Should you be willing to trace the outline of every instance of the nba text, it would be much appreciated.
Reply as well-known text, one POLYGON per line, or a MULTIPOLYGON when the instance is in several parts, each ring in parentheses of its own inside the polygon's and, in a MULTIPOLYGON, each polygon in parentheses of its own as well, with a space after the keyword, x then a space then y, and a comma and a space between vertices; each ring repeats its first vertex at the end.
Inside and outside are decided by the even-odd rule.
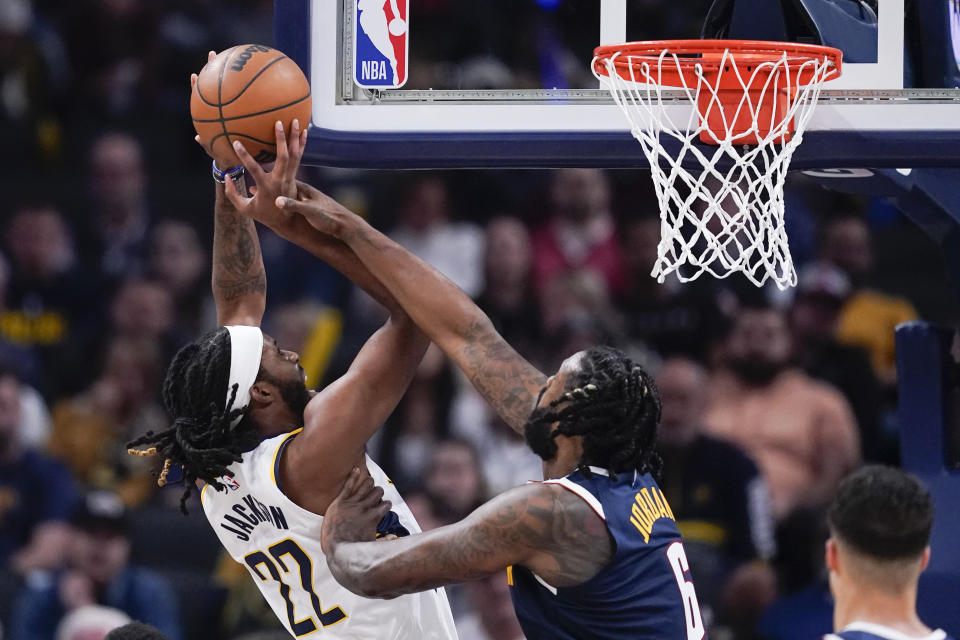
POLYGON ((361 79, 368 82, 373 81, 388 81, 388 68, 385 61, 372 61, 364 60, 361 64, 361 79))

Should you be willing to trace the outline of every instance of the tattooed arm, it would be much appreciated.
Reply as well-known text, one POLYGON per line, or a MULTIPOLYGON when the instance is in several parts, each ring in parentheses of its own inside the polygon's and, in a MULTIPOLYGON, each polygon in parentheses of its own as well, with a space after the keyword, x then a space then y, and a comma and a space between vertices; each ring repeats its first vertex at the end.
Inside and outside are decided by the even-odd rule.
POLYGON ((340 495, 328 508, 322 527, 321 540, 328 565, 335 578, 350 591, 366 597, 391 598, 452 583, 476 579, 515 564, 527 567, 552 586, 563 587, 582 584, 597 574, 611 559, 614 547, 605 523, 583 500, 560 486, 551 484, 529 484, 510 490, 480 507, 463 521, 425 533, 384 541, 371 542, 377 523, 390 506, 389 502, 379 502, 383 492, 355 469, 340 495))
POLYGON ((546 382, 546 377, 516 352, 495 330, 490 320, 464 292, 439 272, 389 239, 335 201, 309 185, 298 183, 298 200, 278 198, 284 210, 302 215, 312 226, 345 242, 376 278, 385 286, 423 332, 455 362, 507 424, 520 432, 536 403, 537 395, 546 382))
POLYGON ((223 184, 216 184, 212 285, 219 325, 242 325, 259 326, 265 309, 266 293, 266 278, 255 224, 252 220, 241 215, 227 197, 223 184))

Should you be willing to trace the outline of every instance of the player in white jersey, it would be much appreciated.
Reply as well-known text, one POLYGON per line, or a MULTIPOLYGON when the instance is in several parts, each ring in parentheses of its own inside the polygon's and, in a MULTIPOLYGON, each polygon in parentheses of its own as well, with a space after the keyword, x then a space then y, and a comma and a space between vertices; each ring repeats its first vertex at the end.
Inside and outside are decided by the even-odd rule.
POLYGON ((841 483, 828 512, 828 520, 831 536, 826 545, 826 565, 829 572, 830 588, 834 598, 834 634, 825 635, 825 640, 950 640, 942 630, 932 631, 917 616, 916 605, 919 576, 929 563, 930 553, 929 542, 934 514, 931 496, 916 478, 896 469, 880 466, 867 466, 852 474, 841 483))
MULTIPOLYGON (((233 476, 224 478, 227 492, 217 492, 208 484, 202 489, 201 498, 206 515, 221 541, 232 557, 248 568, 262 587, 270 605, 294 636, 299 637, 322 627, 330 637, 357 638, 449 638, 453 633, 442 624, 449 615, 442 592, 431 591, 415 594, 414 599, 372 600, 357 596, 337 583, 326 567, 318 536, 323 518, 290 502, 275 481, 276 460, 283 448, 295 439, 297 432, 271 438, 243 456, 243 461, 229 466, 233 476), (284 590, 280 583, 286 584, 290 589, 284 590)), ((383 488, 383 500, 393 503, 391 510, 381 522, 378 536, 420 533, 418 525, 399 494, 379 467, 367 457, 365 466, 376 486, 383 488)))
MULTIPOLYGON (((320 234, 295 217, 287 219, 272 205, 275 198, 291 189, 306 138, 294 120, 288 141, 277 123, 277 162, 273 172, 254 171, 257 189, 253 198, 245 198, 242 169, 216 186, 213 287, 220 327, 180 350, 169 367, 163 387, 164 402, 174 421, 172 428, 131 442, 132 453, 161 456, 165 461, 159 483, 164 484, 171 469, 179 466, 186 489, 181 503, 184 508, 194 483, 200 486, 204 512, 233 559, 246 566, 279 619, 295 638, 318 632, 318 638, 444 640, 457 638, 445 592, 441 588, 388 601, 359 598, 337 584, 330 574, 319 541, 323 513, 342 488, 353 467, 363 468, 377 486, 369 498, 384 513, 377 536, 402 536, 420 531, 416 521, 391 483, 365 453, 366 442, 391 413, 407 387, 428 343, 391 297, 345 245, 320 234), (253 217, 271 223, 274 229, 343 272, 387 307, 391 318, 364 345, 347 373, 318 393, 308 392, 297 354, 282 349, 258 328, 265 309, 266 279, 253 217)), ((224 179, 216 170, 229 165, 214 157, 216 179, 224 179)))

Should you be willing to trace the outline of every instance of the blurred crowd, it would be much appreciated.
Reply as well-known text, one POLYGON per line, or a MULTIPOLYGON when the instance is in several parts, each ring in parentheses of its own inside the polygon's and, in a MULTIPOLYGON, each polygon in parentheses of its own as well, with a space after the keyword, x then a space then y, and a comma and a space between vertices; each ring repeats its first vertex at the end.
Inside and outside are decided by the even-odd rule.
MULTIPOLYGON (((124 443, 167 422, 158 389, 174 351, 216 323, 209 283, 212 198, 208 160, 194 144, 187 111, 188 75, 225 43, 272 42, 272 1, 170 0, 160 4, 133 0, 1 0, 0 8, 0 167, 5 198, 0 210, 0 620, 4 638, 66 640, 134 618, 153 625, 171 639, 286 638, 246 571, 224 555, 195 502, 186 518, 176 508, 179 489, 157 489, 154 460, 127 456, 124 443)), ((790 178, 787 197, 790 239, 801 280, 794 291, 758 290, 738 279, 658 283, 649 277, 661 232, 649 177, 634 171, 367 172, 306 168, 303 175, 437 267, 477 300, 509 342, 544 371, 553 371, 566 355, 599 342, 619 346, 655 373, 665 403, 659 444, 666 464, 662 485, 682 530, 701 602, 718 638, 801 638, 829 630, 830 608, 822 564, 823 508, 840 478, 864 461, 898 462, 893 328, 913 318, 944 319, 956 311, 933 245, 885 202, 832 195, 801 176, 790 178)), ((430 348, 401 404, 368 448, 402 491, 424 530, 454 522, 499 491, 541 476, 539 459, 492 412, 438 350, 430 348)), ((381 310, 325 265, 261 228, 269 287, 265 328, 283 347, 299 351, 311 385, 322 386, 344 371, 359 346, 381 320, 381 310)), ((449 589, 463 640, 516 640, 521 637, 503 575, 449 589)), ((563 34, 564 2, 514 2, 524 19, 558 15, 540 26, 563 34)), ((433 0, 419 8, 423 33, 450 33, 438 27, 453 3, 433 0)), ((651 22, 681 19, 669 2, 636 2, 651 22)), ((549 50, 579 61, 578 43, 560 39, 549 50)), ((547 63, 525 73, 549 74, 547 63)))

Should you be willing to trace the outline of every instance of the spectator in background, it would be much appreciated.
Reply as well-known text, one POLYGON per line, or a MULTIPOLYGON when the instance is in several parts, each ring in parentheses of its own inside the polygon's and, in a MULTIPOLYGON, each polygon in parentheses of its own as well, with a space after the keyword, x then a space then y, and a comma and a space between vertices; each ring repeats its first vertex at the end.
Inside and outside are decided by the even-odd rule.
POLYGON ((69 56, 78 80, 74 90, 76 107, 98 118, 128 114, 140 103, 140 96, 145 74, 145 60, 157 37, 157 22, 162 6, 140 0, 78 0, 68 4, 64 11, 63 28, 69 56))
POLYGON ((109 308, 112 332, 114 336, 153 343, 162 351, 165 360, 172 356, 177 347, 188 340, 186 336, 181 337, 173 334, 175 323, 175 308, 174 301, 169 289, 162 282, 136 278, 131 278, 124 281, 117 289, 109 308))
POLYGON ((140 274, 144 268, 144 261, 148 253, 148 242, 150 219, 147 191, 147 177, 141 145, 137 139, 126 133, 110 132, 101 135, 92 145, 89 156, 90 190, 92 209, 85 216, 88 223, 83 240, 84 247, 91 252, 87 258, 91 265, 111 281, 140 274))
POLYGON ((477 299, 477 304, 490 318, 497 330, 520 354, 529 359, 538 360, 536 352, 541 340, 539 310, 532 289, 532 248, 530 234, 519 219, 511 217, 496 217, 489 221, 486 228, 484 267, 484 291, 477 299))
POLYGON ((659 448, 664 461, 661 485, 677 521, 697 584, 697 593, 701 607, 709 607, 724 621, 735 620, 751 630, 758 614, 773 600, 775 579, 771 569, 759 561, 769 561, 775 552, 774 525, 767 487, 754 462, 737 446, 703 433, 703 413, 706 401, 707 372, 695 361, 676 357, 665 361, 656 378, 663 406, 658 439, 659 448), (735 601, 747 588, 747 583, 768 587, 756 590, 766 598, 759 601, 735 601), (727 603, 737 611, 723 611, 723 599, 735 600, 727 603))
POLYGON ((819 262, 808 265, 801 270, 794 303, 790 311, 790 321, 798 364, 811 376, 835 386, 848 400, 857 422, 865 460, 869 461, 882 460, 897 460, 897 444, 895 434, 887 434, 881 427, 881 412, 884 408, 882 390, 866 351, 858 346, 842 344, 836 339, 836 330, 841 311, 851 292, 851 286, 844 272, 829 263, 819 262))
MULTIPOLYGON (((446 439, 437 443, 433 449, 423 473, 423 492, 428 502, 432 527, 446 526, 461 520, 485 502, 489 496, 477 452, 467 441, 453 439, 446 439)), ((472 610, 467 585, 457 584, 445 587, 454 618, 458 619, 469 614, 472 610)))
MULTIPOLYGON (((51 421, 46 403, 36 387, 43 383, 43 373, 40 362, 32 350, 6 338, 0 328, 0 367, 7 363, 16 363, 15 369, 20 382, 20 412, 21 418, 17 431, 20 442, 26 449, 38 449, 44 446, 49 436, 51 428, 51 421)), ((10 272, 5 258, 0 253, 0 324, 2 321, 10 272)))
POLYGON ((447 185, 442 178, 436 175, 426 174, 413 181, 400 207, 398 224, 391 234, 391 238, 428 263, 436 267, 469 295, 474 298, 482 290, 484 238, 483 232, 472 224, 452 221, 447 185))
POLYGON ((152 475, 156 460, 126 455, 125 443, 142 435, 149 430, 160 430, 166 426, 166 416, 155 400, 160 370, 160 355, 154 342, 124 337, 114 337, 107 347, 103 368, 98 378, 82 393, 57 405, 53 411, 54 428, 48 446, 50 452, 62 460, 86 486, 114 489, 129 505, 141 503, 151 495, 155 484, 152 475))
POLYGON ((38 356, 43 368, 41 389, 48 398, 69 390, 77 382, 69 378, 89 347, 95 331, 99 328, 101 300, 89 279, 76 267, 72 239, 64 219, 56 207, 48 204, 23 205, 16 210, 6 226, 5 239, 12 265, 12 275, 8 284, 5 308, 0 313, 0 331, 6 340, 28 347, 38 356))
POLYGON ((515 614, 506 575, 502 573, 495 573, 465 584, 469 604, 473 613, 464 616, 457 620, 457 631, 460 640, 524 640, 524 635, 515 614))
POLYGON ((54 640, 55 629, 70 611, 92 605, 102 605, 118 609, 131 617, 153 624, 172 640, 180 640, 181 636, 176 600, 173 591, 164 579, 153 572, 129 565, 130 541, 128 515, 120 498, 108 491, 95 491, 84 497, 71 520, 74 532, 69 547, 67 568, 43 580, 38 580, 28 585, 15 606, 11 635, 19 640, 54 640))
POLYGON ((461 520, 486 501, 489 497, 477 451, 466 441, 448 438, 440 442, 434 447, 424 473, 423 489, 433 504, 433 511, 440 522, 441 527, 461 520))
POLYGON ((0 368, 0 565, 23 575, 35 570, 55 568, 61 563, 69 534, 66 522, 76 501, 76 490, 70 474, 63 466, 40 453, 22 447, 17 429, 21 419, 20 383, 13 370, 0 368))
POLYGON ((542 479, 542 459, 532 452, 522 435, 510 428, 490 407, 479 393, 470 385, 459 390, 453 403, 451 430, 454 436, 469 442, 477 452, 482 463, 482 469, 490 495, 496 495, 525 482, 542 479))
POLYGON ((564 355, 587 349, 597 344, 616 344, 621 336, 620 319, 612 305, 606 283, 597 272, 587 269, 555 273, 545 282, 539 296, 540 313, 544 338, 544 345, 547 349, 546 368, 558 367, 564 355))
MULTIPOLYGON (((43 381, 40 361, 29 347, 25 346, 18 341, 11 340, 2 329, 2 324, 0 324, 0 361, 7 362, 16 362, 23 382, 32 385, 40 385, 43 381)), ((11 276, 10 266, 4 255, 0 252, 0 319, 2 319, 6 305, 8 287, 11 276)))
POLYGON ((551 210, 549 220, 533 235, 534 265, 534 281, 538 290, 543 291, 550 280, 558 274, 576 269, 592 270, 601 277, 608 291, 617 294, 623 290, 625 276, 620 250, 616 237, 616 226, 611 207, 611 187, 605 173, 596 169, 562 169, 554 173, 549 192, 551 210))
POLYGON ((823 260, 837 266, 847 274, 854 287, 841 312, 837 328, 837 338, 841 343, 864 347, 870 355, 875 372, 884 385, 893 386, 896 380, 896 371, 894 330, 898 324, 918 319, 917 312, 908 300, 886 294, 873 288, 871 280, 874 260, 870 230, 863 218, 850 213, 828 218, 823 224, 820 254, 823 260))
POLYGON ((859 462, 860 452, 856 425, 848 403, 834 388, 813 379, 791 364, 792 347, 788 324, 784 312, 765 306, 743 306, 733 318, 732 327, 723 347, 723 367, 713 375, 708 388, 708 402, 704 422, 710 435, 726 439, 741 447, 758 465, 770 488, 774 515, 779 522, 799 508, 826 504, 841 478, 859 462))
POLYGON ((400 490, 416 487, 428 465, 433 448, 448 435, 451 404, 455 388, 453 373, 445 356, 435 345, 431 345, 427 350, 416 371, 406 393, 379 433, 373 437, 377 440, 370 448, 378 451, 377 461, 400 490))
POLYGON ((50 159, 55 154, 60 125, 56 116, 55 93, 50 71, 39 44, 32 35, 34 16, 30 0, 4 0, 0 5, 0 87, 0 128, 5 149, 18 149, 17 153, 5 153, 0 160, 0 168, 6 169, 14 164, 32 166, 41 161, 50 159))
POLYGON ((201 244, 196 229, 185 222, 167 219, 158 223, 151 231, 148 274, 151 279, 163 285, 171 295, 174 313, 174 332, 178 335, 194 335, 215 324, 215 311, 209 287, 209 257, 201 244))
POLYGON ((123 612, 113 608, 96 605, 87 605, 75 609, 66 615, 58 627, 55 634, 55 640, 102 640, 113 630, 129 622, 130 618, 123 612))
POLYGON ((163 633, 151 625, 136 621, 124 625, 113 630, 105 636, 104 640, 168 640, 163 633))
POLYGON ((614 299, 624 319, 626 335, 631 340, 654 349, 663 356, 680 354, 699 359, 707 358, 707 346, 713 337, 722 332, 718 323, 719 315, 711 285, 702 281, 682 284, 673 277, 661 284, 650 275, 657 260, 661 232, 659 217, 646 216, 626 222, 621 238, 621 243, 626 276, 625 289, 614 299))

